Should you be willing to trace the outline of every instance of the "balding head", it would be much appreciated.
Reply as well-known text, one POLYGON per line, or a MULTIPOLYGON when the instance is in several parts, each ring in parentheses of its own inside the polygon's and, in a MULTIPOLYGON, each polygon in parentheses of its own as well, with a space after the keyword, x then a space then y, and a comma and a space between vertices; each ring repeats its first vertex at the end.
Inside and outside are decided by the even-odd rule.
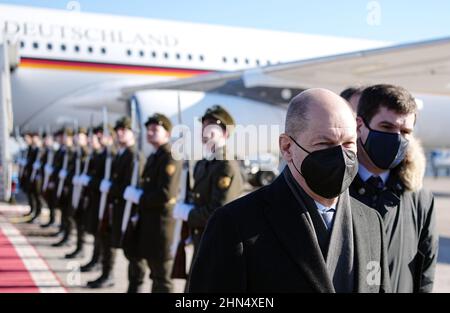
POLYGON ((292 99, 289 105, 286 117, 285 132, 291 136, 295 136, 302 132, 306 131, 311 121, 316 118, 321 119, 327 117, 335 116, 335 113, 348 115, 349 112, 354 117, 353 113, 350 108, 348 102, 330 90, 318 88, 309 89, 301 93, 292 99))

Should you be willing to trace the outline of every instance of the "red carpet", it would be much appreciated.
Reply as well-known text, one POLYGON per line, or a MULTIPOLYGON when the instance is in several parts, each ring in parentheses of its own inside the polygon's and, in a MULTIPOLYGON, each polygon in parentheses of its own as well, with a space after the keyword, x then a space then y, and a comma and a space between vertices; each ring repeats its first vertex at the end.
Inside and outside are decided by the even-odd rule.
POLYGON ((8 239, 8 237, 4 235, 0 228, 0 293, 38 293, 39 290, 21 259, 17 253, 14 247, 8 239))

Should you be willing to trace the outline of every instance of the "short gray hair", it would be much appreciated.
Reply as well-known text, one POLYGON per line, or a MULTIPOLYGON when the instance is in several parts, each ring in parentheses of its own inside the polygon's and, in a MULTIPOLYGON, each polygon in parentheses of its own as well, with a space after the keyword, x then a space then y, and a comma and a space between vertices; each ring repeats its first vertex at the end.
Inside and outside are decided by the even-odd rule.
POLYGON ((310 105, 312 98, 310 95, 302 93, 293 98, 290 103, 287 111, 285 125, 285 133, 291 136, 294 136, 306 130, 309 122, 308 116, 308 106, 310 105))

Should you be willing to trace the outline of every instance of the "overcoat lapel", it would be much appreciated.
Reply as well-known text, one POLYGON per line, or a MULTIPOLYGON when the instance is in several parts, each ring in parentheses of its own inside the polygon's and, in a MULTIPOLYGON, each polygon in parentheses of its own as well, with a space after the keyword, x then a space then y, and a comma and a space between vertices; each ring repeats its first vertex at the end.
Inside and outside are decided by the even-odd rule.
POLYGON ((284 176, 280 175, 273 184, 269 185, 271 190, 266 193, 265 200, 267 204, 264 209, 267 220, 284 248, 295 262, 305 278, 310 282, 313 289, 317 292, 334 292, 335 290, 327 272, 326 265, 315 234, 314 229, 306 209, 297 200, 289 188, 284 176))

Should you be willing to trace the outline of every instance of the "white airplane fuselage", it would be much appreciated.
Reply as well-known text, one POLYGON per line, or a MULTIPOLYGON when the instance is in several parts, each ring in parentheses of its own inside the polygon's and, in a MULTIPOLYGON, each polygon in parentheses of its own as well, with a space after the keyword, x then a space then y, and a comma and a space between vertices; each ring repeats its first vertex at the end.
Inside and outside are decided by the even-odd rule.
MULTIPOLYGON (((381 42, 353 39, 207 25, 56 10, 40 9, 20 6, 0 5, 0 30, 5 33, 8 39, 19 44, 20 63, 11 75, 14 124, 27 130, 50 125, 54 128, 64 125, 71 125, 75 119, 87 127, 92 115, 96 124, 102 122, 101 107, 107 106, 112 118, 127 113, 127 105, 120 92, 121 88, 133 85, 190 77, 216 71, 230 71, 373 48, 387 45, 381 42)), ((221 104, 227 107, 240 125, 279 125, 283 128, 285 108, 239 97, 195 92, 180 92, 183 123, 189 125, 211 104, 221 104)), ((442 109, 450 113, 450 106, 447 98, 439 99, 421 95, 424 105, 418 120, 418 134, 426 146, 450 146, 450 138, 443 138, 438 131, 442 109), (436 101, 440 109, 432 107, 436 101)), ((155 112, 166 113, 176 124, 178 120, 178 93, 174 91, 147 91, 137 93, 142 119, 155 112)), ((278 149, 276 139, 269 150, 278 149)))

